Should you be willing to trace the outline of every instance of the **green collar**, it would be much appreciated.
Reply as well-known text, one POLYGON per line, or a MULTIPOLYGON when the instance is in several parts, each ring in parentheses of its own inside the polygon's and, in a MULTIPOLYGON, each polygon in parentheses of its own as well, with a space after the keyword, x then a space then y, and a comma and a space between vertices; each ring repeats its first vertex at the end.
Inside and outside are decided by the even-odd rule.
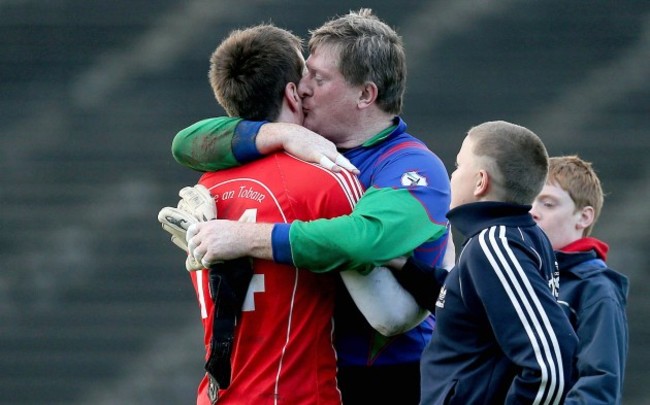
POLYGON ((390 135, 397 127, 397 125, 394 125, 387 128, 376 135, 372 137, 362 144, 363 147, 367 147, 372 146, 382 141, 390 135))

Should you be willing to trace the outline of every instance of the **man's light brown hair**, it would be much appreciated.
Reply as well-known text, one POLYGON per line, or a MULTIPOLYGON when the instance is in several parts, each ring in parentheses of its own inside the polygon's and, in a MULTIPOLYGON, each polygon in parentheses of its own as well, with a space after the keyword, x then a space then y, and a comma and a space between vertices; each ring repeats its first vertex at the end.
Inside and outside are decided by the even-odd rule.
POLYGON ((302 40, 289 31, 268 24, 262 24, 245 29, 233 31, 217 48, 210 57, 209 80, 219 104, 223 107, 228 115, 241 117, 249 120, 260 121, 265 120, 274 121, 278 118, 282 104, 286 85, 290 82, 299 84, 304 68, 304 62, 301 55, 302 49, 302 40))
POLYGON ((583 236, 588 236, 590 235, 603 207, 604 200, 604 196, 600 181, 590 162, 584 160, 575 155, 549 158, 549 172, 547 183, 558 186, 567 192, 575 204, 577 211, 589 206, 593 207, 594 213, 594 218, 592 224, 584 230, 583 236))
POLYGON ((320 27, 310 31, 309 52, 322 45, 331 46, 339 53, 338 67, 345 80, 352 85, 362 85, 367 82, 374 82, 378 89, 377 104, 383 111, 397 115, 401 113, 406 82, 406 59, 402 39, 397 32, 373 14, 371 9, 363 8, 356 12, 352 11, 348 14, 328 21, 320 27))

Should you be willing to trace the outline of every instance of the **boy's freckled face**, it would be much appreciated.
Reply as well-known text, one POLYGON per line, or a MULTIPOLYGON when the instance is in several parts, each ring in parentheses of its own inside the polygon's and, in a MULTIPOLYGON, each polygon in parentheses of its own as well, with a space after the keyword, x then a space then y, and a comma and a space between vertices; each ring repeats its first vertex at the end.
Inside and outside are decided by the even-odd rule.
POLYGON ((557 185, 551 184, 546 184, 534 201, 530 212, 535 220, 548 236, 554 249, 558 250, 566 246, 570 243, 580 238, 582 230, 577 226, 580 218, 580 211, 577 211, 575 204, 568 192, 557 185))

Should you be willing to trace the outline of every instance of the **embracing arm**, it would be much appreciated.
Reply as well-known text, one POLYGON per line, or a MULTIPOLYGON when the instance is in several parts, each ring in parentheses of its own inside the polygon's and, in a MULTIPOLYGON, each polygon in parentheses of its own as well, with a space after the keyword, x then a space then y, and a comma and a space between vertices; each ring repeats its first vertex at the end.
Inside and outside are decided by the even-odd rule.
POLYGON ((370 325, 384 336, 392 336, 406 332, 419 324, 429 315, 429 311, 420 307, 416 301, 398 282, 390 270, 384 267, 377 267, 368 274, 363 275, 356 271, 344 271, 340 273, 342 280, 355 303, 370 325))
POLYGON ((253 223, 228 220, 220 220, 216 219, 204 222, 199 222, 190 226, 187 230, 186 238, 189 254, 193 256, 197 262, 201 262, 207 269, 213 264, 223 261, 240 258, 245 256, 268 260, 273 260, 271 244, 271 233, 273 229, 273 224, 265 223, 253 223))
MULTIPOLYGON (((386 267, 377 267, 368 274, 363 275, 356 271, 344 271, 340 273, 344 283, 355 303, 370 325, 380 333, 387 336, 403 333, 418 325, 429 313, 426 309, 420 307, 415 299, 397 281, 395 276, 386 267)), ((251 223, 223 220, 213 220, 192 225, 188 230, 189 251, 207 267, 219 260, 227 260, 239 257, 248 256, 269 260, 273 259, 271 241, 272 224, 251 223), (220 252, 217 260, 211 252, 220 252)))
POLYGON ((416 247, 427 241, 443 237, 447 230, 446 226, 432 221, 423 205, 406 189, 383 188, 379 189, 373 187, 366 191, 351 214, 328 220, 323 219, 307 222, 293 222, 285 236, 281 229, 274 231, 274 249, 277 259, 291 260, 297 267, 304 267, 316 272, 324 272, 339 269, 351 269, 366 273, 396 257, 410 254, 416 247), (290 252, 285 248, 290 245, 290 252))
POLYGON ((371 189, 364 194, 351 214, 329 219, 319 219, 311 221, 295 221, 290 224, 241 223, 236 221, 215 220, 192 225, 187 233, 189 248, 196 258, 209 264, 245 256, 268 259, 317 272, 325 272, 337 270, 355 270, 366 273, 396 257, 408 254, 417 246, 430 239, 438 238, 445 234, 447 227, 429 221, 426 212, 418 202, 411 197, 406 190, 382 189, 371 189))
POLYGON ((241 165, 282 149, 303 160, 314 163, 318 163, 331 170, 337 172, 342 168, 358 174, 358 171, 346 158, 339 154, 332 142, 317 134, 297 124, 259 122, 230 117, 216 117, 202 120, 178 132, 172 141, 172 154, 180 164, 198 171, 215 171, 241 165))
POLYGON ((406 289, 419 305, 432 313, 435 313, 435 305, 437 301, 440 290, 444 284, 448 273, 452 269, 433 267, 419 261, 413 257, 409 257, 404 264, 394 268, 391 266, 392 272, 395 278, 404 289, 406 289))
POLYGON ((177 162, 187 167, 200 171, 212 171, 240 165, 240 160, 233 154, 233 140, 237 137, 253 136, 257 130, 246 127, 237 132, 238 124, 243 120, 236 118, 222 117, 201 120, 184 129, 177 133, 172 142, 172 154, 177 162))
MULTIPOLYGON (((388 336, 406 332, 421 322, 430 313, 418 304, 418 300, 403 287, 391 271, 384 267, 376 267, 365 275, 355 271, 348 270, 340 273, 343 281, 355 303, 371 326, 383 335, 388 336)), ((207 267, 216 262, 246 256, 269 260, 273 259, 271 244, 271 235, 274 224, 251 223, 223 220, 212 220, 191 225, 187 232, 190 252, 207 267)), ((424 297, 430 298, 428 285, 422 282, 423 278, 428 280, 430 275, 417 273, 407 265, 400 273, 406 275, 413 273, 412 278, 424 297)))
POLYGON ((374 166, 364 175, 371 184, 358 202, 351 214, 327 220, 322 219, 306 222, 297 221, 289 225, 276 225, 273 234, 273 248, 276 261, 288 263, 317 272, 324 272, 343 269, 367 272, 397 257, 414 254, 420 260, 425 259, 428 264, 439 264, 444 256, 447 238, 447 213, 449 205, 449 178, 442 162, 429 151, 416 142, 401 142, 371 157, 374 166))

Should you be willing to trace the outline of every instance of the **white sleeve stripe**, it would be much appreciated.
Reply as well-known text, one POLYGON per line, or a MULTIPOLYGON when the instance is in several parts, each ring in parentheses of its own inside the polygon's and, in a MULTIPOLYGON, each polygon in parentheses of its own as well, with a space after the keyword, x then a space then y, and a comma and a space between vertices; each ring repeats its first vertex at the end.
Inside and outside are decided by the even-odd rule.
MULTIPOLYGON (((542 357, 538 340, 534 333, 528 320, 521 307, 521 304, 512 289, 505 275, 488 247, 485 234, 490 230, 490 244, 495 244, 493 235, 495 227, 482 231, 479 238, 479 242, 487 258, 500 281, 521 321, 532 345, 538 363, 542 374, 541 378, 542 382, 535 400, 535 404, 540 403, 540 391, 543 393, 548 377, 549 371, 542 357)), ((524 296, 523 298, 524 304, 528 304, 524 296)), ((497 249, 497 246, 492 247, 497 249)))
POLYGON ((487 258, 505 290, 529 338, 542 373, 540 386, 534 404, 555 404, 559 403, 564 384, 563 379, 562 367, 557 340, 544 311, 518 261, 508 244, 505 234, 506 227, 500 226, 498 239, 494 236, 498 227, 493 227, 482 232, 479 239, 480 244, 487 258), (548 339, 550 337, 558 363, 559 370, 555 367, 555 363, 548 339), (515 268, 517 275, 507 261, 504 249, 515 268), (542 328, 541 323, 545 324, 546 331, 542 328), (489 243, 486 234, 489 230, 489 243), (492 254, 491 249, 495 252, 497 258, 492 254), (532 299, 535 308, 531 304, 532 299), (538 317, 542 317, 542 323, 538 317))
MULTIPOLYGON (((560 402, 561 395, 564 390, 565 383, 564 378, 563 365, 560 347, 557 337, 546 312, 543 307, 538 297, 534 292, 533 288, 529 280, 525 275, 511 248, 506 241, 505 245, 505 248, 511 260, 514 264, 532 298, 536 308, 542 319, 544 326, 544 330, 551 342, 553 353, 548 352, 548 355, 552 358, 553 354, 557 362, 558 382, 559 385, 556 394, 557 396, 553 402, 557 404, 560 402)), ((505 227, 502 227, 502 231, 500 236, 504 241, 508 240, 505 237, 505 227)))

